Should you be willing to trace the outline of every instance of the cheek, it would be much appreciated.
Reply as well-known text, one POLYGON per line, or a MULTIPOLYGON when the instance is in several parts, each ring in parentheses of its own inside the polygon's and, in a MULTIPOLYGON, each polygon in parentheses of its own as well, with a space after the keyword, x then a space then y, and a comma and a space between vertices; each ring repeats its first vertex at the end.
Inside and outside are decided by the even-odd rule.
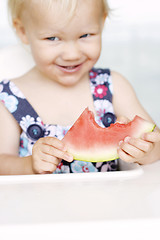
POLYGON ((96 60, 99 58, 101 51, 101 41, 99 38, 97 39, 93 42, 89 44, 88 48, 85 50, 88 51, 88 54, 91 59, 96 60))
POLYGON ((93 55, 95 58, 99 58, 101 51, 101 45, 96 45, 96 46, 93 50, 93 55))
POLYGON ((53 61, 53 57, 52 57, 53 55, 49 49, 43 47, 43 46, 37 44, 35 45, 31 45, 31 49, 33 57, 37 65, 41 66, 42 65, 46 65, 52 62, 53 61))
POLYGON ((100 56, 101 50, 101 46, 99 45, 92 45, 94 46, 90 46, 90 51, 88 55, 91 60, 96 61, 97 61, 100 56))

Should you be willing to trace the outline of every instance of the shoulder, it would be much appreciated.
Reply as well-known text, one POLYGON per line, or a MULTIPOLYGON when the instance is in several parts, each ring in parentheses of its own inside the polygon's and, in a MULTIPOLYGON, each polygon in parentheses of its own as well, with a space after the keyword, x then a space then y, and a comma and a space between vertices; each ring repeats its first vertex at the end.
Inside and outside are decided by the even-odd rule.
POLYGON ((116 116, 125 116, 131 119, 136 115, 139 115, 149 120, 151 119, 142 106, 139 101, 133 88, 131 84, 124 76, 119 73, 112 71, 111 73, 113 85, 113 93, 114 91, 113 98, 113 105, 115 112, 116 116))
POLYGON ((115 91, 117 88, 118 90, 120 86, 122 88, 123 86, 123 89, 121 89, 122 91, 126 89, 134 90, 133 89, 133 88, 130 83, 124 76, 117 72, 113 71, 111 71, 112 81, 114 85, 115 91))
POLYGON ((111 76, 111 80, 114 88, 114 94, 119 95, 120 94, 122 94, 128 90, 129 91, 133 93, 134 95, 135 93, 133 89, 133 88, 130 83, 124 76, 119 73, 115 71, 112 71, 108 68, 94 68, 89 72, 91 73, 95 73, 99 75, 102 74, 106 74, 110 76, 111 76), (120 90, 122 91, 119 91, 120 90))
POLYGON ((20 128, 17 122, 13 116, 9 111, 2 101, 0 101, 0 113, 1 111, 0 118, 0 129, 4 123, 7 127, 4 128, 6 132, 8 128, 9 132, 10 131, 12 127, 12 126, 16 126, 14 127, 19 130, 20 133, 20 128))
POLYGON ((114 92, 114 98, 118 100, 118 101, 122 100, 120 101, 126 101, 126 99, 130 100, 130 101, 136 98, 136 94, 131 84, 124 76, 117 72, 113 71, 111 71, 111 74, 114 92))

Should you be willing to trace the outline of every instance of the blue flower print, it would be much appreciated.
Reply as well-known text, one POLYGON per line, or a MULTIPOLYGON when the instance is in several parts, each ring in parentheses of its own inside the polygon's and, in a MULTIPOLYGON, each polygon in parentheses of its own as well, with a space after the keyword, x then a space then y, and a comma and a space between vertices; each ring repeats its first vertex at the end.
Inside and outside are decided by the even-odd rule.
POLYGON ((16 86, 13 82, 9 82, 9 87, 11 91, 13 94, 14 95, 17 97, 24 99, 25 98, 23 94, 16 86))
POLYGON ((102 122, 102 118, 106 112, 109 112, 114 113, 113 107, 112 103, 111 103, 107 100, 95 100, 94 103, 95 109, 97 109, 97 114, 95 118, 95 119, 99 126, 104 127, 103 123, 102 122))
POLYGON ((30 127, 30 125, 35 123, 35 119, 29 115, 24 116, 26 117, 22 117, 22 120, 20 121, 20 125, 22 128, 22 129, 26 131, 28 127, 29 125, 30 127))
POLYGON ((20 142, 19 155, 20 157, 24 157, 28 155, 28 142, 29 142, 27 138, 23 137, 21 137, 20 142))
POLYGON ((63 138, 66 134, 70 128, 71 126, 64 127, 62 126, 57 126, 56 129, 56 135, 59 140, 62 140, 63 138))
POLYGON ((109 77, 109 75, 107 74, 101 74, 97 76, 95 80, 96 84, 98 85, 102 85, 106 82, 108 81, 109 77))
POLYGON ((70 169, 69 166, 65 165, 64 165, 61 161, 57 167, 56 171, 54 172, 55 174, 62 173, 70 173, 70 169))
POLYGON ((75 161, 71 163, 71 166, 72 172, 77 173, 92 172, 97 172, 98 170, 94 167, 92 163, 88 162, 80 161, 75 161))
POLYGON ((16 111, 17 109, 18 102, 17 98, 13 96, 8 94, 9 93, 2 92, 0 95, 0 99, 5 105, 8 110, 12 113, 16 111))

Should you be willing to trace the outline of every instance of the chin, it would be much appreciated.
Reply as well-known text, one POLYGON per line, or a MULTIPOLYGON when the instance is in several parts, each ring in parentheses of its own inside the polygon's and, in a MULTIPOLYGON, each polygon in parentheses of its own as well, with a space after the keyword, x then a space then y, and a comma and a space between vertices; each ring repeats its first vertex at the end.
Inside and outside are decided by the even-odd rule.
POLYGON ((58 81, 58 83, 64 86, 68 87, 76 85, 79 81, 77 79, 77 81, 69 79, 68 80, 64 80, 58 81))
POLYGON ((57 82, 62 85, 67 87, 68 86, 73 86, 77 84, 77 83, 81 81, 82 77, 79 76, 79 77, 75 75, 70 76, 72 75, 68 76, 62 76, 58 78, 57 77, 57 82))

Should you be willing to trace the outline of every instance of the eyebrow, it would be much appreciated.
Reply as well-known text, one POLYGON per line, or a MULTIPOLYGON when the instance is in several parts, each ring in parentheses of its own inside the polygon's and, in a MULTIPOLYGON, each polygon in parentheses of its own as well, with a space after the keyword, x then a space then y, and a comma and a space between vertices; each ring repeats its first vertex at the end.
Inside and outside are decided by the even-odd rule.
MULTIPOLYGON (((62 35, 66 34, 65 30, 66 28, 58 30, 53 28, 48 28, 47 30, 41 31, 41 29, 38 33, 39 36, 41 37, 53 35, 52 36, 62 35)), ((86 33, 95 32, 99 31, 99 25, 97 24, 96 24, 89 26, 85 26, 82 30, 78 29, 77 28, 77 32, 79 32, 81 34, 86 33)))
POLYGON ((55 36, 60 34, 61 33, 52 29, 50 29, 46 31, 40 31, 39 30, 38 35, 43 37, 45 35, 54 35, 55 36))

